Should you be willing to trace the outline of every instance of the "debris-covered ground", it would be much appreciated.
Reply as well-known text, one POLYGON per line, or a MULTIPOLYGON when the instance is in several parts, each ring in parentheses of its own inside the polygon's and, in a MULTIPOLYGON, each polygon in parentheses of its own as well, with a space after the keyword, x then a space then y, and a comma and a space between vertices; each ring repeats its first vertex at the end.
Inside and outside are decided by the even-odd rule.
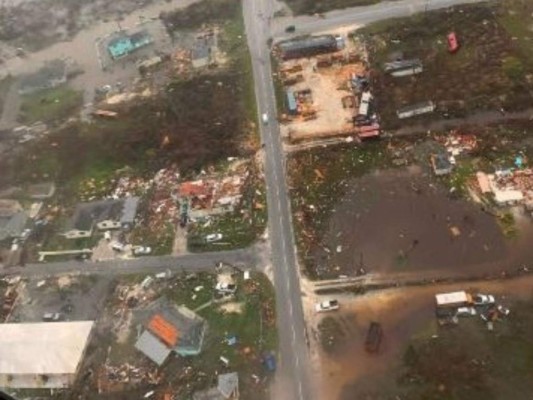
POLYGON ((526 261, 530 254, 523 244, 531 234, 529 203, 525 201, 513 206, 498 204, 490 194, 481 195, 475 172, 493 174, 499 170, 514 170, 516 186, 523 189, 524 199, 529 198, 529 161, 532 149, 528 134, 527 121, 487 127, 472 126, 433 135, 391 140, 387 142, 365 143, 358 147, 347 145, 294 153, 288 163, 300 253, 310 276, 324 278, 351 276, 372 272, 401 273, 414 270, 439 271, 448 276, 463 274, 484 275, 510 268, 526 261), (431 154, 447 154, 454 162, 449 173, 436 177, 430 162, 431 154))
MULTIPOLYGON (((77 119, 79 94, 65 86, 29 96, 21 106, 29 122, 61 114, 61 124, 38 124, 20 128, 11 134, 13 150, 0 160, 3 173, 0 179, 1 188, 16 188, 23 201, 29 200, 23 190, 28 184, 49 181, 56 182, 57 190, 53 197, 46 199, 37 217, 41 224, 25 246, 28 251, 26 261, 33 261, 37 250, 70 250, 91 248, 99 242, 103 250, 92 258, 99 259, 119 255, 109 249, 110 242, 102 242, 103 231, 88 239, 68 240, 62 237, 73 211, 78 203, 131 196, 141 196, 135 228, 124 238, 118 235, 112 239, 150 247, 152 254, 186 251, 186 246, 175 246, 174 235, 178 224, 186 225, 191 222, 192 250, 234 248, 249 244, 264 231, 266 216, 264 181, 260 166, 259 143, 255 124, 256 114, 251 68, 240 7, 230 7, 225 14, 215 13, 205 21, 218 25, 201 26, 191 23, 186 31, 172 25, 169 18, 187 18, 207 5, 199 3, 165 16, 166 27, 176 47, 175 52, 152 67, 138 71, 134 68, 137 83, 132 87, 119 82, 115 85, 106 85, 97 91, 93 117, 77 119), (224 203, 227 180, 238 180, 231 211, 212 217, 206 209, 206 220, 199 221, 189 216, 185 199, 179 199, 178 186, 184 182, 206 179, 207 175, 221 186, 218 196, 224 203), (192 63, 189 39, 202 42, 215 36, 217 59, 197 68, 192 63), (222 235, 224 239, 209 244, 205 239, 210 234, 222 235), (232 164, 240 164, 242 168, 232 171, 232 164)), ((56 259, 68 259, 72 256, 60 256, 56 259)))
POLYGON ((107 277, 71 276, 43 280, 29 279, 9 283, 2 281, 1 288, 15 287, 19 297, 8 321, 40 321, 44 312, 58 312, 64 320, 96 320, 97 324, 76 383, 72 389, 60 392, 51 397, 46 392, 46 398, 121 399, 134 394, 141 396, 154 390, 153 398, 166 399, 190 398, 192 394, 216 386, 218 374, 238 372, 240 398, 268 399, 268 390, 271 374, 263 363, 265 355, 277 352, 274 296, 273 287, 265 276, 254 272, 243 275, 243 271, 224 266, 218 275, 205 273, 171 276, 165 273, 150 277, 142 275, 127 276, 111 281, 107 277), (207 321, 207 327, 200 355, 184 357, 171 355, 160 368, 133 346, 140 333, 140 327, 148 322, 138 316, 162 297, 177 305, 183 305, 207 321), (236 286, 235 294, 223 296, 215 289, 216 283, 230 279, 236 286))
POLYGON ((402 107, 433 100, 437 108, 434 114, 421 118, 425 120, 439 118, 461 117, 487 110, 507 112, 515 112, 532 106, 530 71, 532 64, 531 46, 527 45, 530 36, 528 32, 532 4, 526 0, 509 0, 496 4, 459 6, 444 10, 418 14, 412 17, 381 23, 364 28, 361 32, 367 37, 370 56, 374 74, 374 86, 383 122, 391 129, 410 122, 397 119, 396 111, 402 107), (421 61, 423 68, 422 73, 403 77, 394 77, 384 71, 384 62, 414 59, 421 61), (447 37, 452 31, 456 34, 460 47, 454 54, 449 51, 447 37))
POLYGON ((461 399, 465 398, 484 399, 528 399, 532 389, 528 371, 533 349, 529 330, 533 321, 531 315, 531 277, 502 282, 484 283, 473 283, 463 287, 459 285, 389 290, 356 297, 344 296, 340 297, 341 311, 323 316, 312 336, 318 340, 323 387, 322 398, 345 400, 352 399, 461 399), (500 312, 490 328, 482 318, 478 306, 476 315, 459 317, 457 325, 439 327, 435 315, 435 294, 460 290, 494 295, 496 303, 511 311, 506 316, 500 312), (383 332, 379 350, 375 353, 368 353, 365 348, 370 321, 380 322, 383 332))

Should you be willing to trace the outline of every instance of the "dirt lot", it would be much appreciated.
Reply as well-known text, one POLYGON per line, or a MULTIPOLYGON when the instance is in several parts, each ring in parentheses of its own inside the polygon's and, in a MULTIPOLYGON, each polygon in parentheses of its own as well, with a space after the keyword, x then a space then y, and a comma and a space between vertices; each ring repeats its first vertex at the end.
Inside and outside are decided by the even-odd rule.
POLYGON ((324 134, 349 131, 353 126, 351 119, 358 104, 355 95, 351 107, 343 107, 343 98, 354 94, 348 85, 349 79, 355 74, 364 75, 365 69, 363 62, 335 63, 327 67, 317 67, 317 61, 327 59, 331 57, 347 57, 349 53, 361 55, 362 49, 355 46, 351 40, 347 40, 347 47, 342 51, 330 55, 286 61, 279 64, 279 73, 287 83, 294 76, 301 76, 301 81, 294 84, 285 86, 283 95, 286 104, 287 103, 285 90, 290 90, 295 93, 302 111, 296 116, 286 115, 288 109, 284 109, 286 124, 281 125, 281 135, 294 141, 301 137, 308 139, 324 134), (291 74, 282 72, 301 68, 302 70, 291 74), (310 90, 310 94, 306 95, 302 94, 310 90))
MULTIPOLYGON (((481 5, 462 6, 370 26, 361 31, 368 39, 370 59, 374 69, 374 86, 383 122, 391 129, 410 123, 398 120, 394 112, 400 107, 428 100, 436 102, 439 115, 462 116, 486 110, 518 111, 532 106, 533 100, 530 93, 532 81, 527 77, 532 67, 531 50, 522 44, 529 36, 527 29, 528 19, 520 19, 519 15, 528 16, 531 11, 530 1, 510 0, 493 6, 481 5), (382 72, 384 61, 402 58, 406 59, 419 58, 424 66, 424 72, 410 77, 396 78, 382 72), (453 30, 457 35, 461 46, 457 54, 450 54, 447 49, 446 35, 453 30)), ((435 116, 420 117, 426 120, 435 116)))
POLYGON ((31 279, 20 285, 19 296, 14 310, 8 322, 40 322, 44 313, 62 313, 66 320, 90 320, 98 318, 104 306, 104 303, 112 288, 111 278, 100 276, 70 276, 66 275, 58 278, 50 278, 43 280, 31 279))
POLYGON ((435 185, 419 168, 413 167, 408 169, 378 171, 346 184, 351 188, 336 206, 322 245, 328 250, 319 247, 313 252, 320 274, 335 270, 344 275, 353 275, 359 266, 362 256, 365 270, 375 272, 384 272, 429 269, 444 269, 452 273, 463 272, 467 269, 481 271, 479 264, 501 261, 508 256, 503 235, 497 223, 493 217, 481 211, 480 207, 466 201, 449 199, 444 188, 435 185), (453 227, 460 229, 460 235, 456 237, 450 232, 453 227))
POLYGON ((320 351, 323 382, 322 398, 345 400, 404 399, 488 399, 501 400, 510 398, 529 399, 532 388, 528 373, 532 351, 532 345, 529 328, 533 322, 530 311, 532 298, 530 277, 501 283, 478 283, 470 287, 458 286, 441 286, 405 289, 396 289, 353 298, 341 298, 341 312, 327 316, 336 321, 333 325, 340 327, 333 336, 333 344, 328 351, 320 351), (438 328, 434 313, 434 293, 465 289, 469 291, 495 294, 497 301, 512 309, 509 317, 495 323, 493 332, 489 332, 479 316, 460 318, 458 326, 438 328), (370 321, 378 321, 383 325, 384 338, 378 354, 369 354, 364 351, 364 341, 370 321))

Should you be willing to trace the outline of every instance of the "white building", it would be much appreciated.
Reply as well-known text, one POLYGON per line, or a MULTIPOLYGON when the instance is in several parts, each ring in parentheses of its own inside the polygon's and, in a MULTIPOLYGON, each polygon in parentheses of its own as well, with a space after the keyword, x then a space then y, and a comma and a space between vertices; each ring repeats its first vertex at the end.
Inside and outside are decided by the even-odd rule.
POLYGON ((80 364, 83 358, 94 322, 90 321, 80 321, 76 322, 19 323, 0 324, 0 387, 19 388, 62 388, 70 386, 75 380, 80 364))

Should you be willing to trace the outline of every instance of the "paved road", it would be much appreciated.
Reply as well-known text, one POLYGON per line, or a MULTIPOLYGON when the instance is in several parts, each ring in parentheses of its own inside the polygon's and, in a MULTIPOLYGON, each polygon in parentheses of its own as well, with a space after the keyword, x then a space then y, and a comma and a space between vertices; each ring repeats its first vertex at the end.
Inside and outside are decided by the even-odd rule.
POLYGON ((276 389, 273 397, 284 400, 312 400, 314 396, 310 378, 308 349, 306 345, 305 328, 296 258, 287 184, 285 180, 285 164, 276 113, 276 106, 269 52, 267 41, 270 36, 270 24, 273 6, 269 0, 244 0, 244 14, 248 43, 252 59, 257 105, 260 114, 267 113, 269 120, 268 124, 261 127, 261 136, 265 149, 265 171, 267 190, 267 200, 269 216, 269 231, 271 242, 271 251, 277 306, 277 321, 279 329, 280 356, 276 389))
POLYGON ((398 0, 400 1, 382 2, 374 5, 362 7, 355 7, 342 10, 336 10, 325 14, 325 18, 320 18, 316 16, 310 16, 288 17, 277 18, 273 21, 271 37, 276 38, 287 36, 284 30, 288 25, 295 25, 296 29, 295 35, 307 34, 315 32, 339 28, 344 26, 359 25, 364 25, 373 22, 398 17, 408 16, 426 10, 431 10, 448 7, 456 4, 475 3, 484 0, 398 0))
POLYGON ((114 275, 138 273, 156 273, 168 270, 175 272, 188 272, 214 269, 216 263, 220 261, 242 267, 255 267, 259 264, 257 247, 251 247, 246 249, 231 251, 191 254, 179 256, 154 256, 123 260, 113 260, 97 262, 72 262, 74 261, 36 264, 28 264, 23 267, 8 268, 0 271, 0 276, 16 274, 24 276, 42 276, 59 275, 67 273, 81 273, 114 275))

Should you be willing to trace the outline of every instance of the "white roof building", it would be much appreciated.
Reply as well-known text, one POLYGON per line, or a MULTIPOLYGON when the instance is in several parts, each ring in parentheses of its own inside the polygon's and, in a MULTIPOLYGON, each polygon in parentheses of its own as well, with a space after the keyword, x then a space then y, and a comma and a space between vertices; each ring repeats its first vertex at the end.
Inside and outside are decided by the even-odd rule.
POLYGON ((0 324, 0 387, 23 388, 60 388, 70 386, 74 381, 81 361, 84 355, 94 322, 90 321, 73 322, 19 323, 0 324))

